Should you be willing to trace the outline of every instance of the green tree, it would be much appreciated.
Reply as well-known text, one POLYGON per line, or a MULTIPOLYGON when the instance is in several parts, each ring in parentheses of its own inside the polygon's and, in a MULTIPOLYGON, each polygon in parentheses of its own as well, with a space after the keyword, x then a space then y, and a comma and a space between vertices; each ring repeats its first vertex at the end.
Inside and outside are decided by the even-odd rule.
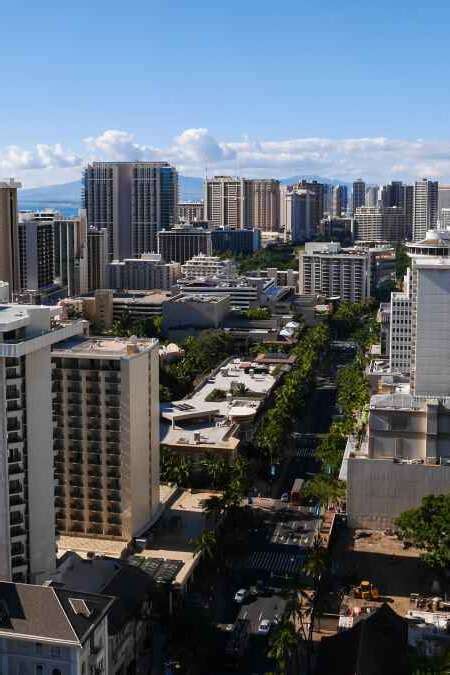
POLYGON ((213 495, 204 501, 203 506, 206 517, 214 523, 217 523, 223 515, 225 511, 226 507, 223 497, 213 495))
POLYGON ((396 526, 400 537, 406 542, 411 544, 424 551, 423 560, 431 567, 444 570, 450 566, 450 494, 430 495, 423 498, 420 507, 406 511, 396 520, 396 526))
POLYGON ((317 537, 312 547, 308 552, 302 569, 306 575, 312 578, 314 582, 314 586, 317 587, 322 576, 328 567, 329 557, 327 549, 323 547, 319 539, 317 537))
POLYGON ((327 507, 332 503, 335 503, 344 498, 345 494, 345 487, 344 483, 331 476, 319 473, 317 474, 303 486, 302 492, 304 496, 318 501, 322 506, 327 507))
POLYGON ((215 555, 217 544, 216 536, 213 530, 204 530, 196 539, 192 541, 194 548, 194 555, 200 555, 207 559, 212 559, 215 555))
POLYGON ((226 459, 213 456, 208 456, 203 459, 201 463, 202 466, 206 471, 211 482, 212 488, 222 488, 226 483, 230 474, 230 469, 226 459))
POLYGON ((398 281, 402 281, 410 264, 410 260, 407 254, 406 246, 403 244, 399 244, 396 248, 395 260, 396 278, 398 281))
POLYGON ((297 652, 299 640, 292 622, 286 619, 277 629, 270 641, 270 648, 267 656, 275 661, 277 672, 280 675, 286 675, 289 671, 289 666, 297 652))

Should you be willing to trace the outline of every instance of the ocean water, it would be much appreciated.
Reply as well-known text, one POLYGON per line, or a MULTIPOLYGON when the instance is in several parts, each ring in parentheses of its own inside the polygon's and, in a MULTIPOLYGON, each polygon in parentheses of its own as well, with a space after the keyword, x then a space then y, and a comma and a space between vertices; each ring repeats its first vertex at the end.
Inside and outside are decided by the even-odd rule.
POLYGON ((48 209, 57 211, 67 217, 71 217, 76 216, 81 205, 80 203, 74 202, 57 202, 51 201, 45 202, 41 201, 37 202, 31 202, 19 200, 19 210, 40 211, 46 210, 48 209))

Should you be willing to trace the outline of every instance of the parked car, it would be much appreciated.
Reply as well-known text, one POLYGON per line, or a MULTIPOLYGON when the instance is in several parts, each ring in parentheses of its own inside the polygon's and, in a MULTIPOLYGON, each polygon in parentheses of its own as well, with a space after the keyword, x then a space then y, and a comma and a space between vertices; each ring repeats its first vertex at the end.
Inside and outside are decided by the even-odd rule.
POLYGON ((267 619, 262 619, 260 622, 258 629, 258 633, 260 634, 267 635, 270 631, 271 626, 271 622, 267 619))
POLYGON ((236 592, 236 593, 234 597, 234 601, 240 604, 244 602, 244 601, 248 596, 248 591, 245 589, 241 589, 236 592))
POLYGON ((280 498, 280 501, 284 503, 285 503, 289 502, 289 494, 287 493, 283 493, 280 498))

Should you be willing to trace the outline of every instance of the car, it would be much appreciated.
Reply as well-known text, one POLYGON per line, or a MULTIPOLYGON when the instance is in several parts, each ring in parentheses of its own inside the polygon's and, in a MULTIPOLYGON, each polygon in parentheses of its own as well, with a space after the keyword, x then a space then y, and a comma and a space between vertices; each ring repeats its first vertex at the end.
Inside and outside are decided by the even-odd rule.
POLYGON ((234 597, 234 601, 240 604, 248 597, 248 591, 245 589, 241 589, 236 592, 236 593, 234 597))
POLYGON ((272 624, 275 626, 279 625, 280 621, 280 618, 278 614, 275 614, 272 620, 272 624))
POLYGON ((289 502, 289 494, 287 493, 283 493, 280 498, 280 501, 285 503, 289 502))
POLYGON ((271 623, 270 620, 266 619, 262 619, 260 622, 258 629, 258 633, 260 634, 267 635, 270 631, 271 627, 271 623))

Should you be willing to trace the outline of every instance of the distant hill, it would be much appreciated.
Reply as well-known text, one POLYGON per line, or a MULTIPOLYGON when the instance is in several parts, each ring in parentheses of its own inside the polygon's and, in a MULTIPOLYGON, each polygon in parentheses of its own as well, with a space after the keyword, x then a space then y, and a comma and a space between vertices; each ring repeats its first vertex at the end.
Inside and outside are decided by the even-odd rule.
MULTIPOLYGON (((54 207, 60 204, 72 205, 74 207, 79 207, 81 199, 81 181, 74 181, 67 183, 34 188, 24 189, 19 190, 19 202, 21 208, 25 208, 29 205, 44 207, 45 206, 54 207)), ((203 178, 179 176, 179 197, 181 201, 195 201, 203 198, 203 178)), ((293 184, 304 178, 334 185, 339 184, 349 184, 344 181, 312 175, 299 175, 280 179, 281 184, 293 184)))

